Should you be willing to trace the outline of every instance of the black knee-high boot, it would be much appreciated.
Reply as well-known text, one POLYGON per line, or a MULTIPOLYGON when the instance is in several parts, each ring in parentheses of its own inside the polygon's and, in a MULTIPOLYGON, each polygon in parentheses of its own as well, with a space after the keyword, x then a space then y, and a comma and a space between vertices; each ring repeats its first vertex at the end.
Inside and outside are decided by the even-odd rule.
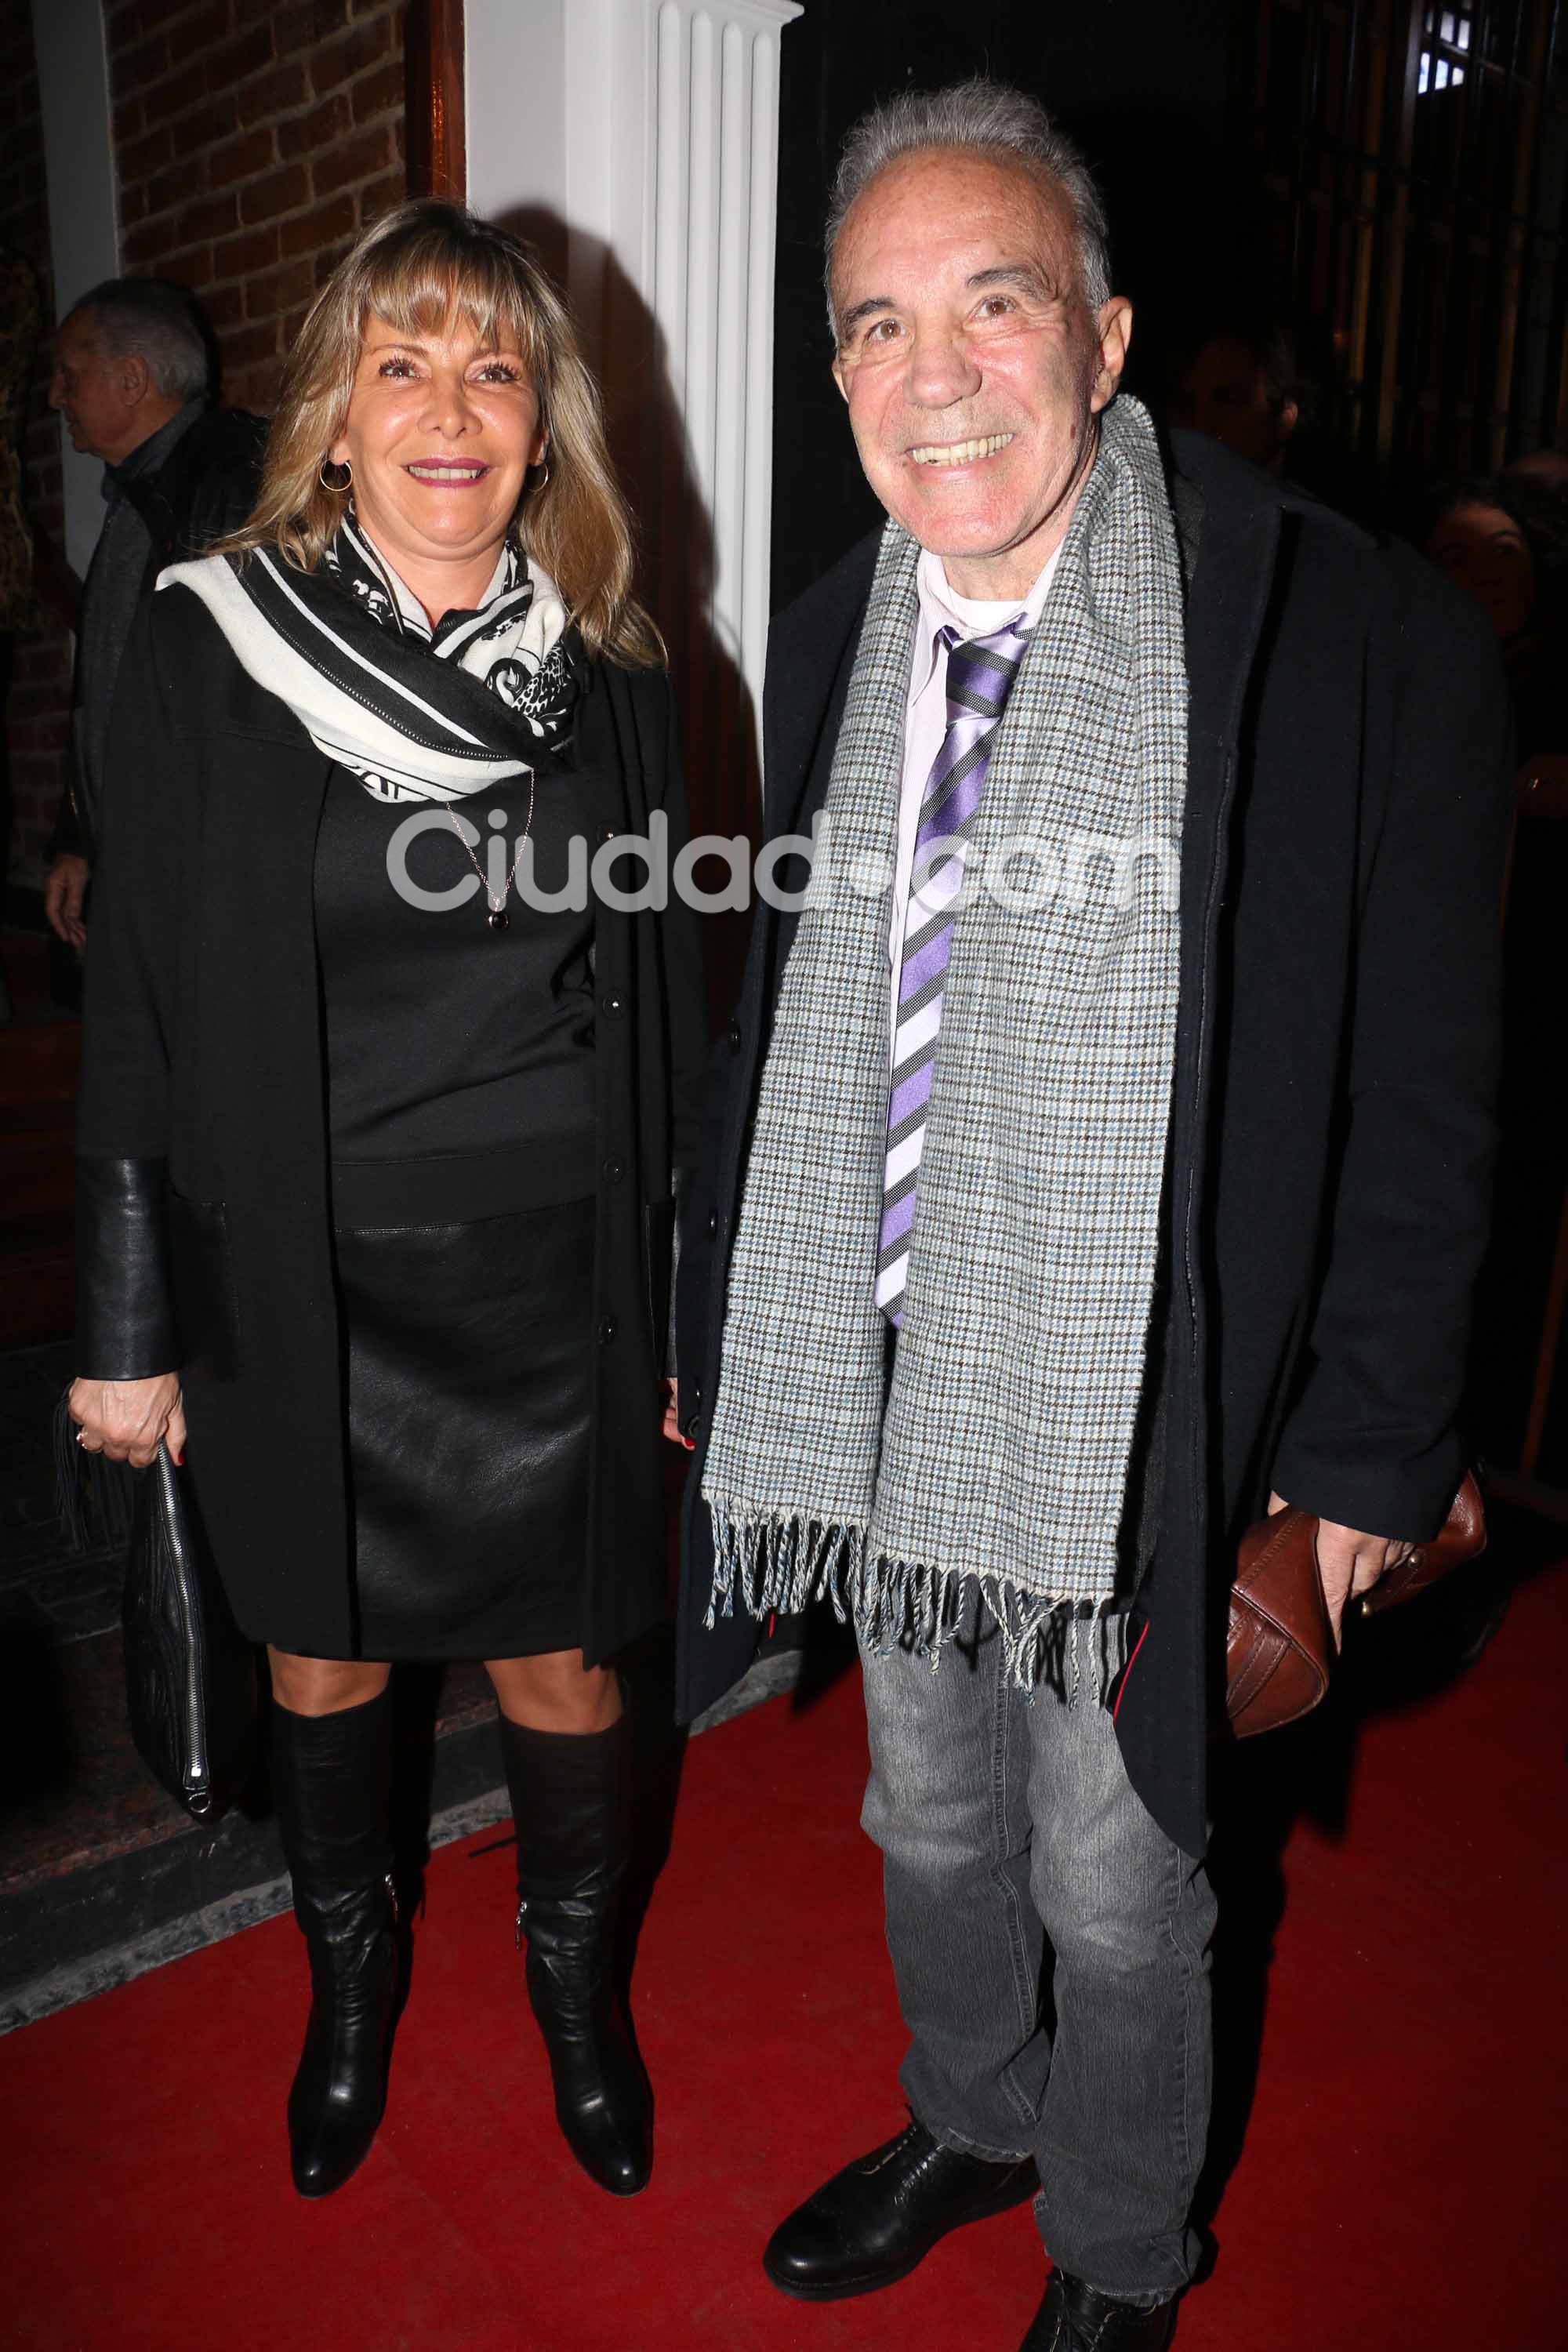
POLYGON ((616 1902, 630 1844, 630 1724, 625 1715, 608 1732, 584 1735, 544 1733, 500 1718, 507 1778, 517 1829, 519 1863, 518 1942, 527 1936, 526 1987, 549 2053, 559 2126, 580 2164, 597 2183, 616 2195, 630 2195, 646 2186, 651 2168, 652 2100, 647 2079, 633 2047, 614 1977, 613 1948, 616 1902))
POLYGON ((302 2197, 325 2197, 346 2180, 369 2151, 384 2105, 388 2046, 397 1974, 388 1811, 391 1757, 391 1696, 389 1689, 367 1703, 322 1717, 305 1717, 276 1706, 272 1714, 272 1782, 279 1821, 292 1882, 294 1912, 308 1948, 313 1994, 309 2026, 287 2106, 293 2180, 302 2197))

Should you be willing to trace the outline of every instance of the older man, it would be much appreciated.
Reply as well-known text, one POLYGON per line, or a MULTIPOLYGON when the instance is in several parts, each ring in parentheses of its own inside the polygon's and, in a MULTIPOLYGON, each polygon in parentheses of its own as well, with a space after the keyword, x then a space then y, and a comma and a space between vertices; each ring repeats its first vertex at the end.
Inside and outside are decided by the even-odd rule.
POLYGON ((1131 316, 1110 287, 1100 203, 1079 157, 1031 100, 983 82, 892 102, 849 139, 827 238, 836 374, 864 467, 890 520, 774 625, 764 705, 769 832, 819 835, 805 909, 761 908, 682 1263, 682 1414, 699 1446, 687 1516, 682 1709, 706 1706, 747 1663, 759 1615, 832 1592, 859 1633, 872 1761, 863 1823, 884 1852, 888 1935, 909 2040, 906 2128, 833 2178, 775 2231, 764 2261, 776 2285, 808 2299, 859 2294, 906 2273, 946 2231, 1030 2192, 1054 2269, 1026 2347, 1141 2352, 1167 2344, 1197 2250, 1190 2218, 1210 2098, 1205 1764, 1225 1559, 1270 1490, 1321 1516, 1320 1557, 1331 1614, 1441 1521, 1463 1466, 1452 1424, 1490 1169, 1496 897, 1506 803, 1507 723, 1495 656, 1463 604, 1421 564, 1195 437, 1168 473, 1144 412, 1118 393, 1131 316))
POLYGON ((58 328, 49 399, 65 421, 74 449, 102 460, 106 511, 83 593, 76 659, 68 782, 54 835, 54 856, 45 891, 46 915, 58 935, 79 947, 111 702, 121 659, 142 588, 166 562, 204 548, 245 520, 253 502, 264 426, 246 412, 214 409, 209 401, 209 344, 202 313, 186 289, 157 278, 105 280, 81 298, 58 328))

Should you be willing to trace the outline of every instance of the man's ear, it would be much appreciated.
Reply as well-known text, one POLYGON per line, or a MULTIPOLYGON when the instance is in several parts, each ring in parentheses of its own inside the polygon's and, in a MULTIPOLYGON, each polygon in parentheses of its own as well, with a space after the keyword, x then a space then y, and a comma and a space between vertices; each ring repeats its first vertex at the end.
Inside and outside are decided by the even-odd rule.
POLYGON ((848 396, 841 358, 836 353, 831 369, 832 377, 842 397, 847 402, 848 396))
POLYGON ((1097 317, 1098 362, 1090 400, 1091 412, 1098 413, 1109 404, 1116 391, 1126 362, 1132 325, 1132 309, 1126 298, 1113 297, 1101 307, 1097 317))
POLYGON ((152 389, 151 371, 145 359, 138 353, 127 353, 118 362, 119 388, 123 405, 129 410, 137 407, 152 389))

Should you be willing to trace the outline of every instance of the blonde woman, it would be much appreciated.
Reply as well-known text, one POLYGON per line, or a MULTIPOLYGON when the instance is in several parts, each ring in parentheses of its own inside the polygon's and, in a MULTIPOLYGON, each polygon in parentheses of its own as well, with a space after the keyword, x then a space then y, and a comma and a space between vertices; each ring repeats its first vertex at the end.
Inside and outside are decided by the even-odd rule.
POLYGON ((367 232, 320 294, 289 363, 250 523, 217 554, 165 572, 127 654, 113 726, 88 992, 79 1149, 81 1307, 71 1409, 85 1447, 145 1465, 162 1438, 185 1467, 236 1614, 271 1663, 274 1790, 313 1984, 310 2022, 288 2109, 294 2179, 303 2196, 334 2190, 367 2153, 382 2114, 398 1967, 387 1832, 390 1661, 482 1656, 495 1688, 519 1843, 519 1929, 564 2136, 588 2173, 616 2194, 640 2189, 651 2168, 651 2097, 616 1992, 610 1943, 627 1840, 627 1727, 612 1659, 665 1605, 660 1430, 675 1434, 665 1379, 673 1169, 691 1158, 703 1032, 692 939, 679 904, 647 908, 583 886, 595 852, 661 812, 679 846, 684 797, 658 635, 630 595, 630 532, 570 319, 525 247, 455 206, 409 204, 367 232))

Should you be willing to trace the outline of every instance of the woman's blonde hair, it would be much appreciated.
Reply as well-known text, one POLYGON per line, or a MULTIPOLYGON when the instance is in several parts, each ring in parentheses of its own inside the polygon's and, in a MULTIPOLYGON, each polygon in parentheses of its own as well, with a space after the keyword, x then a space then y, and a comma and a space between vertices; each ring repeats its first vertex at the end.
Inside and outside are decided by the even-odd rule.
POLYGON ((437 336, 456 319, 485 346, 517 350, 529 370, 548 440, 546 474, 522 495, 513 523, 528 551, 554 578, 586 647, 641 667, 662 664, 665 650, 656 626, 631 594, 634 562, 633 527, 605 445, 599 393, 582 357, 569 311, 533 255, 518 238, 453 204, 433 199, 406 202, 362 235, 319 294, 289 355, 266 446, 257 501, 247 523, 218 551, 271 546, 299 570, 314 570, 341 522, 351 489, 327 487, 322 469, 344 426, 368 319, 379 314, 401 335, 437 336))

